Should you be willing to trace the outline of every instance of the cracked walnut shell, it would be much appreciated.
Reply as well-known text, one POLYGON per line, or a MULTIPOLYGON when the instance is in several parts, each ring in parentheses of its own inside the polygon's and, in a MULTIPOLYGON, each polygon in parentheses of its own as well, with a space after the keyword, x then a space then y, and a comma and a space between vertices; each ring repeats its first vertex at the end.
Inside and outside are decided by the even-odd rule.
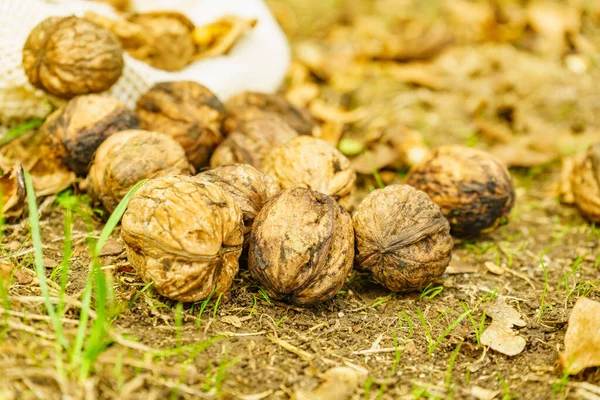
POLYGON ((358 267, 370 271, 378 282, 394 292, 402 292, 422 289, 442 275, 450 261, 453 243, 448 222, 444 217, 439 208, 426 194, 407 185, 391 185, 381 189, 377 189, 370 193, 359 205, 353 216, 356 244, 356 262, 358 267))
POLYGON ((342 287, 352 268, 354 253, 354 238, 351 219, 348 213, 329 196, 304 188, 296 188, 283 191, 268 201, 255 219, 250 239, 249 256, 249 270, 252 275, 272 298, 283 300, 299 305, 309 305, 330 300, 342 287))
POLYGON ((266 156, 273 148, 285 143, 297 136, 297 132, 293 129, 279 117, 275 115, 261 112, 254 118, 250 118, 239 125, 235 131, 227 136, 227 137, 217 148, 213 154, 210 161, 211 167, 240 163, 249 164, 260 170, 263 170, 263 161, 266 156))
POLYGON ((236 165, 222 166, 208 170, 196 175, 221 187, 234 201, 240 208, 243 214, 244 226, 244 235, 248 239, 255 217, 267 201, 281 190, 279 185, 269 176, 259 171, 250 165, 246 164, 234 164, 236 165))
POLYGON ((62 98, 70 98, 77 95, 102 92, 110 88, 121 76, 124 65, 122 45, 113 33, 87 20, 72 16, 70 17, 51 17, 44 20, 33 29, 27 39, 23 48, 23 66, 30 83, 34 86, 62 98))
POLYGON ((107 211, 112 212, 131 188, 140 181, 170 175, 189 175, 193 174, 193 168, 186 159, 184 149, 168 135, 155 132, 139 130, 125 130, 111 136, 98 147, 88 175, 88 192, 93 199, 102 202, 107 211))
POLYGON ((571 185, 575 204, 585 218, 592 222, 600 223, 600 142, 589 147, 586 153, 575 160, 571 177, 571 185))
POLYGON ((148 92, 141 96, 137 103, 137 112, 143 129, 159 132, 167 133, 182 145, 190 162, 197 169, 207 165, 213 151, 222 140, 221 127, 225 112, 223 105, 215 95, 207 88, 195 82, 187 81, 175 81, 155 84, 148 92))
POLYGON ((165 297, 182 302, 193 302, 208 298, 213 293, 220 294, 228 290, 239 268, 238 260, 242 251, 243 239, 242 213, 229 196, 218 186, 200 178, 181 176, 168 176, 149 180, 133 195, 122 220, 122 236, 126 246, 128 259, 141 277, 147 282, 152 281, 157 292, 165 297))
POLYGON ((135 113, 117 99, 93 94, 75 97, 48 117, 42 126, 41 130, 53 153, 61 159, 66 166, 80 176, 86 175, 94 153, 102 142, 112 134, 119 131, 138 128, 139 122, 135 113))
POLYGON ((350 165, 350 161, 339 151, 322 140, 308 136, 300 136, 272 150, 270 154, 265 158, 263 170, 277 180, 283 189, 298 187, 305 187, 328 195, 332 197, 345 207, 349 207, 349 200, 355 189, 356 174, 350 165))
POLYGON ((450 223, 452 235, 459 237, 471 237, 494 230, 503 220, 507 218, 514 204, 515 195, 512 180, 510 174, 504 165, 487 153, 467 147, 453 145, 440 147, 431 151, 425 159, 418 164, 413 166, 407 175, 405 183, 427 193, 435 203, 439 205, 444 215, 450 223))

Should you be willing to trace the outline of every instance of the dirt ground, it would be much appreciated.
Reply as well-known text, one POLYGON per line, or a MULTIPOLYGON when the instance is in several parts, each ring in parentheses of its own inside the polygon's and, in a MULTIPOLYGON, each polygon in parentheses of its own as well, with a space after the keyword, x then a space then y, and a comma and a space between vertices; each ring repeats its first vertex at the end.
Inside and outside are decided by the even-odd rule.
MULTIPOLYGON (((137 277, 127 260, 117 227, 100 257, 106 274, 112 280, 115 294, 110 345, 98 356, 90 377, 80 382, 75 374, 61 377, 53 329, 46 316, 32 260, 33 248, 26 219, 5 224, 1 250, 16 267, 3 309, 10 311, 0 323, 0 399, 108 398, 155 399, 173 398, 274 399, 298 398, 322 384, 324 373, 335 366, 348 366, 360 372, 361 382, 351 393, 354 399, 396 398, 515 399, 597 399, 585 385, 600 385, 600 368, 590 368, 575 376, 565 377, 558 362, 570 313, 579 296, 600 300, 600 229, 584 221, 575 208, 559 203, 557 188, 561 173, 560 162, 538 158, 547 153, 577 150, 590 140, 598 138, 598 97, 585 94, 598 89, 595 64, 582 74, 569 73, 552 55, 520 47, 513 39, 480 41, 462 37, 456 29, 454 45, 426 65, 438 65, 478 52, 486 59, 472 62, 494 64, 495 73, 483 69, 467 81, 459 81, 460 65, 451 73, 440 70, 405 80, 387 75, 348 77, 357 71, 345 70, 343 76, 316 72, 297 57, 284 91, 297 94, 303 87, 319 86, 319 98, 346 108, 364 107, 368 119, 393 95, 394 103, 379 111, 396 114, 396 122, 423 133, 428 144, 462 143, 487 149, 500 156, 528 149, 518 157, 539 157, 529 166, 510 161, 518 199, 507 223, 489 235, 457 242, 450 267, 437 283, 422 293, 395 295, 372 281, 368 275, 355 270, 342 291, 330 302, 310 308, 298 308, 266 298, 243 265, 231 290, 219 299, 181 306, 158 295, 137 277), (485 306, 501 295, 527 322, 518 332, 527 342, 524 352, 508 357, 479 344, 478 326, 485 306), (537 96, 551 102, 543 92, 552 85, 579 90, 574 105, 558 119, 537 96), (560 143, 559 150, 536 146, 532 126, 554 126, 544 134, 560 143), (540 79, 525 95, 504 85, 518 71, 523 82, 535 75, 540 79), (479 94, 488 98, 479 115, 487 124, 473 125, 473 111, 467 103, 479 94), (517 145, 489 137, 490 125, 513 136, 517 145), (451 326, 468 308, 470 316, 451 326), (443 77, 442 88, 430 80, 443 77), (491 273, 489 262, 502 272, 491 273), (520 57, 504 59, 509 52, 520 57), (497 112, 502 105, 509 115, 497 112), (353 87, 355 78, 364 83, 353 87)), ((352 25, 353 16, 410 3, 414 14, 430 22, 429 11, 408 1, 269 2, 298 51, 308 40, 326 44, 332 28, 352 25)), ((100 217, 94 217, 91 226, 76 212, 64 326, 67 337, 74 339, 81 307, 80 300, 91 265, 87 238, 97 238, 103 225, 100 217)), ((40 200, 44 262, 49 277, 63 257, 65 210, 55 196, 40 200)), ((344 128, 344 137, 360 140, 371 129, 350 121, 344 128)), ((388 183, 401 181, 402 172, 392 163, 382 167, 381 177, 388 183)), ((376 184, 374 176, 362 175, 360 197, 376 184)), ((375 62, 380 73, 383 61, 361 61, 361 74, 375 62)), ((92 214, 81 196, 83 216, 92 214)), ((591 43, 599 39, 582 28, 591 43)), ((366 146, 377 146, 377 138, 366 146)), ((568 10, 584 3, 574 2, 568 10)), ((412 62, 394 63, 405 67, 412 62)))

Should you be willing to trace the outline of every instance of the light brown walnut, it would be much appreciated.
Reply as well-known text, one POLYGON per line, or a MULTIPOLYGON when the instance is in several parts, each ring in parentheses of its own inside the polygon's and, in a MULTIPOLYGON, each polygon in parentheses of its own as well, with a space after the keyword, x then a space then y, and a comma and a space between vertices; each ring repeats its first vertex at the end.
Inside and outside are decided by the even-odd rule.
POLYGON ((166 134, 141 130, 126 130, 114 134, 101 144, 97 150, 88 175, 88 192, 94 201, 101 202, 108 212, 112 212, 127 193, 135 184, 145 179, 149 179, 171 175, 190 175, 195 171, 186 158, 184 150, 176 141, 166 134))
POLYGON ((123 48, 117 37, 110 31, 91 22, 77 17, 51 17, 44 20, 33 29, 27 39, 23 48, 23 66, 31 84, 61 98, 71 98, 77 95, 102 92, 110 88, 120 78, 124 66, 123 53, 123 48))
POLYGON ((243 224, 241 211, 231 198, 218 186, 200 178, 183 176, 168 176, 149 180, 133 195, 123 217, 121 233, 126 246, 128 259, 145 282, 154 282, 153 287, 160 294, 175 301, 190 302, 198 301, 228 291, 239 268, 238 260, 242 251, 243 239, 243 224))

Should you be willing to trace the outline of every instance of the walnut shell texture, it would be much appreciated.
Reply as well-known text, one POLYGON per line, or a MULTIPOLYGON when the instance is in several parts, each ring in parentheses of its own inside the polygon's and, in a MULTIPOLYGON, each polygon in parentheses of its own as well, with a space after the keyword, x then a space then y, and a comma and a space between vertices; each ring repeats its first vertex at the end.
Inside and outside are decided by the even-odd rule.
POLYGON ((51 17, 44 20, 33 29, 26 40, 23 50, 23 66, 31 84, 61 98, 70 98, 78 95, 101 92, 110 88, 121 76, 124 65, 122 45, 113 33, 86 20, 72 16, 70 17, 51 17))
POLYGON ((296 188, 283 191, 268 201, 255 219, 250 239, 249 256, 249 269, 252 275, 272 298, 285 300, 298 305, 309 305, 330 300, 342 287, 352 268, 354 253, 354 239, 351 219, 348 213, 329 196, 304 188, 296 188))
POLYGON ((89 171, 88 178, 88 192, 93 199, 101 202, 108 211, 112 212, 127 193, 136 183, 144 179, 149 179, 171 175, 191 175, 194 169, 186 158, 184 150, 176 141, 166 134, 140 130, 125 130, 111 136, 99 146, 89 171))
POLYGON ((574 199, 577 207, 585 218, 592 222, 600 223, 600 142, 590 146, 585 154, 581 157, 577 159, 574 165, 571 177, 571 182, 574 199))
POLYGON ((169 71, 178 71, 192 63, 196 53, 196 46, 193 39, 194 24, 184 15, 178 12, 162 11, 157 11, 130 15, 128 21, 142 27, 150 45, 134 49, 128 49, 132 56, 141 60, 158 69, 169 71))
POLYGON ((249 119, 238 126, 237 130, 229 135, 224 142, 219 145, 213 154, 210 161, 211 167, 241 163, 245 164, 249 164, 260 170, 263 170, 263 161, 266 156, 273 148, 285 143, 297 137, 297 132, 293 129, 278 116, 269 114, 264 114, 259 117, 249 119))
MULTIPOLYGON (((295 106, 281 95, 255 92, 244 92, 228 99, 225 105, 230 115, 235 116, 238 108, 243 108, 254 107, 267 112, 273 113, 279 116, 295 130, 301 135, 311 135, 316 125, 314 120, 308 111, 295 106)), ((226 129, 231 127, 230 123, 235 124, 235 121, 229 121, 229 117, 226 125, 226 129)))
POLYGON ((305 187, 328 195, 332 197, 345 207, 349 207, 351 195, 355 192, 356 172, 350 167, 350 161, 339 151, 324 141, 310 136, 300 136, 272 150, 270 154, 264 160, 263 170, 277 180, 282 188, 305 187))
POLYGON ((407 175, 405 183, 427 193, 435 203, 439 205, 444 215, 450 223, 452 234, 458 237, 472 237, 494 230, 509 214, 514 204, 515 196, 512 180, 509 172, 501 163, 486 152, 462 146, 451 145, 440 147, 431 151, 429 155, 421 162, 413 167, 407 175))
POLYGON ((370 271, 378 282, 394 292, 402 292, 422 289, 442 275, 450 261, 453 244, 449 224, 436 204, 423 192, 406 185, 390 185, 385 188, 374 190, 361 202, 353 216, 356 244, 356 262, 358 267, 370 271))
POLYGON ((148 92, 141 96, 137 103, 137 111, 143 129, 159 132, 167 133, 182 145, 190 162, 198 169, 207 165, 211 155, 218 144, 222 142, 221 127, 225 112, 223 105, 215 95, 207 88, 195 82, 187 81, 157 83, 148 92))
POLYGON ((214 292, 218 294, 228 290, 239 268, 238 260, 242 251, 243 239, 242 213, 229 196, 219 187, 200 178, 181 176, 168 176, 149 180, 133 195, 122 220, 122 236, 126 246, 129 261, 146 282, 152 281, 158 293, 175 301, 192 302, 208 298, 214 292))
POLYGON ((253 167, 247 164, 234 164, 236 165, 222 166, 207 170, 197 175, 221 187, 234 201, 240 208, 243 214, 244 226, 244 234, 248 236, 252 227, 253 221, 268 199, 272 197, 280 191, 279 185, 269 176, 259 171, 253 167))
POLYGON ((76 97, 50 115, 41 128, 42 132, 46 137, 52 151, 56 155, 62 160, 64 164, 80 176, 84 176, 87 172, 92 158, 99 145, 112 134, 119 131, 138 128, 139 121, 135 113, 117 99, 91 94, 76 97))

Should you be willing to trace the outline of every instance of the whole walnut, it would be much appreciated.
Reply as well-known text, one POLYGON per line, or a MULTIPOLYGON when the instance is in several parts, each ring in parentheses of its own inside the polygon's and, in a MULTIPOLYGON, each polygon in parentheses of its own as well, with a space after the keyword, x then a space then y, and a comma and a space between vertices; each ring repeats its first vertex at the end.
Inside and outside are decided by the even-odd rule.
POLYGON ((87 173, 93 155, 100 144, 113 133, 124 130, 139 128, 139 121, 135 113, 117 99, 96 95, 82 95, 74 98, 50 115, 41 127, 42 132, 50 146, 52 152, 62 160, 66 166, 79 175, 83 176, 87 173))
POLYGON ((585 154, 580 157, 575 161, 571 177, 571 183, 574 201, 576 205, 584 217, 592 222, 600 222, 600 142, 590 146, 585 154))
POLYGON ((31 84, 61 98, 70 98, 77 95, 102 92, 110 88, 121 76, 124 65, 122 45, 113 33, 87 20, 72 16, 70 17, 51 17, 44 20, 33 29, 27 39, 23 48, 23 65, 26 74, 31 84))
POLYGON ((324 194, 303 188, 295 188, 282 191, 267 202, 256 218, 251 233, 249 252, 249 269, 252 275, 272 298, 285 300, 298 305, 309 305, 330 300, 341 289, 352 268, 354 253, 354 238, 351 219, 348 213, 330 197, 324 194))
POLYGON ((436 204, 423 192, 406 185, 391 185, 384 188, 372 191, 359 205, 353 216, 356 244, 356 262, 358 267, 370 271, 378 282, 394 292, 402 292, 422 289, 442 275, 450 261, 453 244, 449 224, 436 204))
POLYGON ((127 193, 135 184, 144 179, 148 179, 171 175, 191 175, 194 171, 185 156, 184 150, 176 141, 166 134, 141 130, 125 130, 112 135, 99 146, 92 162, 88 176, 88 192, 93 199, 102 203, 108 212, 112 212, 127 193))
POLYGON ((186 16, 178 12, 162 11, 156 11, 146 13, 134 14, 128 18, 128 21, 141 27, 147 40, 147 45, 139 48, 128 48, 129 53, 134 57, 146 62, 156 68, 168 71, 178 71, 192 63, 197 50, 192 37, 195 26, 186 16))
POLYGON ((212 156, 210 162, 211 167, 240 163, 249 164, 260 170, 263 170, 263 160, 268 153, 275 147, 285 143, 297 136, 297 132, 293 129, 278 116, 269 114, 263 114, 256 118, 248 119, 238 126, 236 131, 228 135, 226 139, 217 147, 212 156))
POLYGON ((331 196, 345 207, 349 208, 350 198, 355 190, 356 173, 350 166, 350 161, 339 151, 324 141, 310 136, 300 136, 272 150, 270 154, 264 160, 263 170, 277 180, 282 188, 305 187, 331 196))
POLYGON ((244 224, 244 235, 247 240, 256 216, 268 199, 272 197, 280 191, 279 185, 269 176, 259 171, 250 165, 246 164, 234 164, 236 165, 222 166, 207 170, 197 175, 197 176, 209 181, 221 187, 234 201, 238 205, 242 212, 244 224))
POLYGON ((235 130, 236 120, 236 115, 241 109, 254 108, 278 115, 295 130, 301 135, 311 135, 316 124, 308 111, 297 107, 280 95, 255 92, 244 92, 228 99, 225 104, 228 112, 228 117, 225 124, 226 131, 231 131, 235 130))
POLYGON ((141 96, 137 103, 137 110, 142 128, 148 130, 167 133, 182 145, 190 162, 197 168, 207 165, 213 151, 222 140, 221 127, 225 112, 223 105, 215 95, 207 88, 195 82, 187 81, 157 83, 148 92, 141 96))
POLYGON ((503 220, 507 218, 514 204, 515 195, 511 177, 507 169, 497 160, 485 152, 466 147, 454 146, 443 146, 433 150, 424 160, 412 167, 406 178, 405 183, 423 191, 428 194, 435 203, 439 205, 444 215, 449 221, 453 235, 459 237, 471 237, 494 230, 503 220))
POLYGON ((242 251, 243 239, 242 213, 231 198, 218 186, 200 178, 183 176, 168 176, 149 180, 133 195, 122 220, 122 236, 125 243, 129 261, 146 282, 154 281, 154 287, 159 294, 176 301, 191 302, 208 298, 213 293, 219 294, 228 290, 239 268, 238 260, 242 251))

